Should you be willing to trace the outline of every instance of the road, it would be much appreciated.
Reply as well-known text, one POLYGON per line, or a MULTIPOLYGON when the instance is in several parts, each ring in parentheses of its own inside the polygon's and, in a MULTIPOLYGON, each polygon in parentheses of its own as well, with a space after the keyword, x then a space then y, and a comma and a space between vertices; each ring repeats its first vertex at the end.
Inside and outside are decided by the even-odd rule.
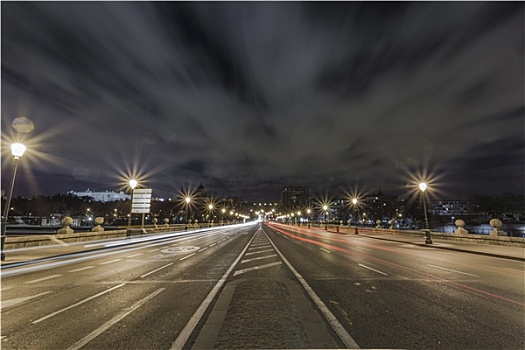
POLYGON ((374 239, 357 235, 343 235, 303 227, 254 223, 125 241, 113 246, 105 241, 98 250, 2 269, 2 299, 1 342, 3 349, 164 349, 328 348, 491 349, 525 349, 525 323, 524 262, 374 239))

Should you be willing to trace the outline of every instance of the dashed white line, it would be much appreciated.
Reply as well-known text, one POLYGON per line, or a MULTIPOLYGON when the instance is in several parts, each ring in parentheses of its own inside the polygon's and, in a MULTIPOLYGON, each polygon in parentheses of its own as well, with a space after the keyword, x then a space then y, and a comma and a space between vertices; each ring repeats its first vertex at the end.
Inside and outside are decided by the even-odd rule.
POLYGON ((453 272, 470 276, 475 277, 479 277, 476 275, 467 273, 455 270, 442 267, 429 264, 427 264, 427 266, 448 271, 453 272))
POLYGON ((265 249, 267 250, 263 250, 255 252, 251 252, 244 254, 247 256, 256 254, 260 254, 262 253, 274 251, 274 249, 265 249))
POLYGON ((214 243, 210 245, 208 246, 211 247, 212 247, 218 243, 214 243))
POLYGON ((57 274, 59 275, 53 275, 38 279, 30 281, 25 282, 25 284, 30 284, 39 282, 50 279, 62 276, 62 274, 57 274))
POLYGON ((204 251, 208 249, 208 247, 206 247, 201 249, 197 252, 200 252, 204 251))
POLYGON ((130 258, 142 255, 144 253, 139 253, 137 254, 132 255, 126 257, 129 258, 130 258))
POLYGON ((146 252, 154 252, 160 250, 160 248, 155 249, 149 250, 146 252))
POLYGON ((275 257, 278 255, 274 254, 271 254, 273 255, 270 255, 259 257, 249 259, 241 261, 241 264, 249 262, 254 261, 275 257))
POLYGON ((148 300, 154 297, 166 289, 161 287, 160 289, 152 293, 143 299, 139 301, 132 306, 124 312, 116 316, 88 335, 70 347, 67 350, 80 349, 92 340, 128 315, 134 311, 142 305, 148 300))
POLYGON ((191 254, 186 256, 178 260, 180 260, 181 261, 186 259, 196 254, 197 253, 193 253, 191 254))
POLYGON ((121 259, 114 259, 116 260, 106 261, 108 262, 99 263, 99 265, 104 265, 109 264, 123 260, 121 259))
POLYGON ((84 303, 104 294, 105 294, 113 290, 121 287, 125 285, 126 284, 121 284, 111 288, 94 295, 74 304, 60 310, 34 321, 31 323, 35 324, 47 319, 65 311, 77 306, 84 304, 84 303))
POLYGON ((387 276, 388 274, 378 270, 372 268, 362 264, 357 264, 362 267, 378 273, 383 275, 387 276))
POLYGON ((88 266, 80 268, 79 268, 72 270, 68 271, 71 272, 76 272, 85 270, 90 269, 96 267, 94 266, 88 266))
POLYGON ((174 263, 170 263, 168 264, 163 266, 147 273, 143 275, 139 276, 142 278, 143 278, 158 271, 167 267, 173 264, 174 263))
POLYGON ((318 248, 321 250, 327 253, 330 253, 331 255, 331 251, 328 250, 324 248, 318 248))

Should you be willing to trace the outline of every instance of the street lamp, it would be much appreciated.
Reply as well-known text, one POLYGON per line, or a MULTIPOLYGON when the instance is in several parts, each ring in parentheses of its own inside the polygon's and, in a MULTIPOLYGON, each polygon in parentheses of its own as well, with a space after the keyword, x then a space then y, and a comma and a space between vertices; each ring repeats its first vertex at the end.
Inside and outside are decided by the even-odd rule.
POLYGON ((324 216, 325 226, 325 230, 327 230, 327 217, 328 211, 327 213, 328 207, 327 205, 323 205, 324 216))
POLYGON ((421 182, 419 185, 419 189, 421 190, 422 194, 423 206, 425 222, 425 244, 431 244, 433 243, 431 239, 428 220, 426 204, 426 192, 425 192, 428 187, 428 186, 425 182, 421 182))
POLYGON ((221 212, 222 212, 221 220, 222 224, 223 226, 224 224, 224 217, 226 210, 225 208, 222 208, 221 212))
POLYGON ((133 179, 129 181, 129 185, 131 188, 131 206, 130 215, 128 221, 128 226, 131 226, 131 222, 133 209, 133 193, 134 189, 137 185, 139 183, 135 180, 133 179))
POLYGON ((212 216, 213 204, 209 204, 208 206, 209 210, 209 227, 211 227, 212 220, 212 216))
POLYGON ((310 216, 311 210, 309 209, 307 209, 308 219, 308 228, 310 228, 310 216))
POLYGON ((8 217, 14 186, 18 164, 19 159, 20 159, 26 150, 26 146, 20 143, 15 143, 11 145, 11 150, 14 161, 14 168, 12 180, 6 201, 5 208, 4 216, 2 221, 1 230, 1 260, 4 261, 5 259, 4 247, 6 236, 6 227, 8 223, 8 217))
POLYGON ((358 200, 357 198, 353 198, 352 201, 354 208, 354 210, 356 214, 356 221, 355 234, 359 234, 358 228, 359 218, 359 213, 357 207, 358 209, 357 203, 358 205, 358 200))
POLYGON ((187 230, 188 221, 188 217, 189 205, 191 201, 191 198, 188 196, 185 197, 186 207, 186 214, 185 223, 186 227, 185 225, 185 230, 187 230))
POLYGON ((300 221, 301 217, 300 219, 301 213, 299 210, 297 213, 297 218, 298 226, 300 226, 300 221))

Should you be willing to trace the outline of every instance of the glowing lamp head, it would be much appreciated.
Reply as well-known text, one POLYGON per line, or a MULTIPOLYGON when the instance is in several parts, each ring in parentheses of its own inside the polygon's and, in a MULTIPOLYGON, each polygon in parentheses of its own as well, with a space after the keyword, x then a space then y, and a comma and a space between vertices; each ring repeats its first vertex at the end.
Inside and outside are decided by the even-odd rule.
POLYGON ((353 204, 356 205, 358 201, 357 198, 353 198, 352 201, 353 204))
POLYGON ((15 143, 11 145, 11 148, 12 154, 15 159, 19 159, 24 153, 27 147, 20 143, 15 143))
POLYGON ((191 200, 191 198, 190 197, 186 197, 185 200, 186 203, 189 204, 191 200))
POLYGON ((210 203, 208 207, 211 211, 213 209, 213 205, 211 204, 210 203))
POLYGON ((423 182, 419 184, 419 186, 420 190, 424 192, 427 188, 427 184, 423 182))
POLYGON ((327 205, 323 205, 323 210, 325 210, 325 212, 328 208, 328 206, 327 205))
POLYGON ((129 184, 132 189, 133 189, 137 186, 138 182, 135 180, 133 179, 129 181, 129 184))

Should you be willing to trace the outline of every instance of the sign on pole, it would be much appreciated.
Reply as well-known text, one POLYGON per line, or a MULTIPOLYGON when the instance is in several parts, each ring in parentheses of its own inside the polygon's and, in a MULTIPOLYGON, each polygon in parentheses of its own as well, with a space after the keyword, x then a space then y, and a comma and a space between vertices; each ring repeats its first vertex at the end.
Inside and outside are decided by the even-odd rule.
POLYGON ((150 211, 151 201, 152 189, 133 189, 132 209, 132 213, 149 213, 150 211))

